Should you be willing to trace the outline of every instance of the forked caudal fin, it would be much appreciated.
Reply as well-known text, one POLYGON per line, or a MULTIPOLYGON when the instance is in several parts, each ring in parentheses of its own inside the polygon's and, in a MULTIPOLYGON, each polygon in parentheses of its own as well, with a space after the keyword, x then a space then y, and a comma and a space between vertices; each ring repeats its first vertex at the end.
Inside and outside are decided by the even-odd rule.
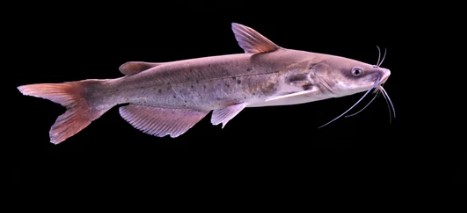
POLYGON ((59 104, 67 108, 67 110, 64 114, 60 115, 52 126, 49 133, 51 143, 58 144, 77 133, 89 125, 94 120, 98 118, 109 109, 112 107, 110 106, 106 107, 95 105, 91 101, 86 98, 89 92, 96 88, 95 86, 102 82, 99 80, 86 80, 81 81, 62 83, 48 83, 34 84, 19 86, 18 90, 24 95, 47 99, 51 101, 59 104))

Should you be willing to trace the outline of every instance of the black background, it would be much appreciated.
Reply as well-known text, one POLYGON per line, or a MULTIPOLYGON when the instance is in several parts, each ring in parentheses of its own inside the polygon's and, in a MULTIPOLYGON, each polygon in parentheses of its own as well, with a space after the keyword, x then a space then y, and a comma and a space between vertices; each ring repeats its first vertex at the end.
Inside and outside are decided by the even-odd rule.
MULTIPOLYGON (((444 45, 447 40, 437 38, 435 33, 444 31, 448 27, 437 23, 437 17, 423 16, 432 13, 404 5, 377 4, 373 5, 311 4, 290 3, 274 4, 252 7, 247 1, 213 3, 174 3, 170 6, 132 5, 62 5, 36 10, 32 4, 11 17, 8 45, 13 47, 9 54, 13 78, 5 83, 15 119, 8 122, 7 135, 12 135, 13 139, 6 139, 3 144, 10 156, 8 173, 11 185, 19 189, 42 188, 48 191, 57 189, 68 190, 74 189, 97 190, 146 189, 152 193, 162 195, 183 194, 187 192, 232 191, 247 193, 251 190, 276 192, 280 190, 294 190, 306 192, 316 186, 340 184, 356 186, 450 183, 466 183, 467 160, 464 142, 441 132, 443 128, 455 127, 454 123, 436 120, 443 117, 440 111, 427 109, 446 98, 438 95, 437 83, 422 79, 439 74, 439 66, 426 66, 435 62, 432 51, 444 45), (340 120, 322 130, 317 128, 345 110, 358 99, 359 95, 294 106, 259 108, 246 108, 223 129, 212 126, 207 117, 180 138, 159 138, 144 134, 133 128, 118 116, 117 106, 91 124, 88 128, 59 145, 49 143, 48 132, 56 117, 65 110, 60 106, 44 100, 22 96, 15 88, 20 85, 32 83, 72 81, 90 78, 119 78, 118 66, 126 61, 137 60, 161 62, 182 59, 243 52, 236 43, 230 28, 231 21, 252 27, 283 47, 339 55, 375 64, 377 57, 376 45, 387 48, 388 55, 383 67, 391 68, 392 74, 385 87, 396 106, 397 118, 389 123, 387 108, 382 97, 359 116, 340 120), (439 100, 432 103, 433 95, 439 100)), ((444 76, 435 76, 439 81, 444 76)))

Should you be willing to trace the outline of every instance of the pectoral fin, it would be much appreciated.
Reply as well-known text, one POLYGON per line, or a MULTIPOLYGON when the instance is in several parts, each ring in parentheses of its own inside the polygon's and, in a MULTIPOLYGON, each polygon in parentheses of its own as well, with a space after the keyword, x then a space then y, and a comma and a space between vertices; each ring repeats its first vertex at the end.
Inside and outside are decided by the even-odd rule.
POLYGON ((277 96, 271 97, 265 100, 266 102, 270 101, 274 101, 283 99, 295 97, 307 94, 310 94, 314 91, 310 90, 304 90, 306 91, 301 91, 297 92, 284 95, 277 96))
POLYGON ((211 119, 211 123, 214 125, 218 125, 218 124, 222 123, 222 128, 233 118, 239 113, 246 107, 246 104, 245 103, 241 103, 241 104, 232 105, 225 108, 219 109, 213 111, 211 119))
POLYGON ((205 117, 208 111, 202 111, 190 109, 175 109, 152 107, 131 104, 129 105, 120 107, 119 110, 121 116, 134 127, 144 132, 145 133, 160 137, 169 135, 173 138, 180 136, 190 129, 204 117, 205 117))

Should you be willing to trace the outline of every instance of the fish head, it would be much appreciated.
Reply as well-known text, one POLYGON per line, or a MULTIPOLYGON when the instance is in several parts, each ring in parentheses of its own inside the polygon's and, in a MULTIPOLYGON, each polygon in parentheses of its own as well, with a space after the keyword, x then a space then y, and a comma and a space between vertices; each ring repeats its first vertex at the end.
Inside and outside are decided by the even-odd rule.
POLYGON ((389 77, 391 73, 389 69, 384 68, 355 60, 336 56, 328 56, 316 63, 312 63, 310 66, 313 76, 313 80, 322 93, 328 93, 335 97, 341 97, 365 91, 385 83, 389 77))

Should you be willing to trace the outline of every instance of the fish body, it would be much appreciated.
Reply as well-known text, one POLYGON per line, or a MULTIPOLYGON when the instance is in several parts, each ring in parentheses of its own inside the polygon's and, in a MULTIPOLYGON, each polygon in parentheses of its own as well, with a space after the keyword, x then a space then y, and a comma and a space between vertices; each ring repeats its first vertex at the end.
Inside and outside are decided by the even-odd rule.
POLYGON ((115 79, 98 80, 94 79, 62 83, 31 84, 18 87, 22 94, 48 99, 67 107, 67 111, 57 119, 50 132, 51 142, 57 144, 77 133, 115 105, 128 104, 120 107, 120 115, 136 128, 146 133, 161 137, 167 135, 176 137, 184 133, 212 111, 211 123, 215 125, 222 124, 223 127, 246 107, 257 107, 299 104, 348 95, 368 90, 378 84, 384 83, 390 75, 390 70, 339 56, 282 48, 249 27, 233 23, 232 28, 238 43, 246 53, 225 55, 158 63, 135 61, 125 63, 118 68, 125 76, 115 79))

